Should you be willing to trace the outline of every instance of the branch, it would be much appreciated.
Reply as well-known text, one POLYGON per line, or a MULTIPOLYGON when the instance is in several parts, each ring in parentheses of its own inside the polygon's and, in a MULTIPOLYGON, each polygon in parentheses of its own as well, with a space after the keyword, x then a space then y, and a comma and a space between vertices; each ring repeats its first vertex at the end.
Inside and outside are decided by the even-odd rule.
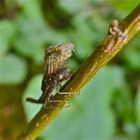
MULTIPOLYGON (((105 38, 99 44, 89 58, 83 63, 79 69, 72 77, 70 81, 69 81, 61 88, 60 92, 66 92, 68 91, 72 93, 78 92, 96 73, 99 69, 115 56, 121 49, 126 44, 136 35, 140 29, 140 4, 119 24, 119 28, 117 28, 112 25, 109 26, 113 26, 113 29, 109 28, 109 32, 105 38), (112 31, 112 29, 118 31, 114 36, 112 31), (117 30, 120 29, 120 31, 117 30)), ((27 126, 25 130, 22 132, 18 138, 18 140, 33 140, 37 137, 38 137, 41 132, 56 116, 63 107, 65 104, 65 102, 61 102, 57 103, 53 102, 48 104, 46 108, 41 107, 41 109, 31 121, 27 126), (49 107, 55 107, 50 109, 49 107)), ((73 96, 72 94, 66 95, 55 94, 57 95, 53 96, 51 100, 61 100, 66 101, 70 100, 73 96)))

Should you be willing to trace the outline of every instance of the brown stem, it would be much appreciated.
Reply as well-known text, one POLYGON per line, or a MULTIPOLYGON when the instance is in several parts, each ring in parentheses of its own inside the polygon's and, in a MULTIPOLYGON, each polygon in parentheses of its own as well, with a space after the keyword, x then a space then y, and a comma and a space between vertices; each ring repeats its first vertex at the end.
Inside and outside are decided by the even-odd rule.
MULTIPOLYGON (((131 39, 140 29, 140 4, 119 24, 119 28, 121 29, 121 36, 118 34, 114 35, 108 34, 107 35, 99 44, 89 58, 84 62, 76 73, 72 76, 71 80, 66 83, 64 87, 62 87, 61 92, 68 92, 74 93, 80 91, 81 88, 95 75, 97 71, 118 53, 123 46, 128 43, 131 39)), ((42 107, 41 109, 35 116, 27 126, 25 130, 22 132, 18 138, 18 140, 32 140, 39 136, 39 135, 44 128, 50 123, 50 121, 54 119, 58 113, 62 108, 64 106, 65 102, 57 102, 59 103, 52 102, 54 103, 50 103, 47 105, 47 109, 42 107)), ((74 96, 71 94, 67 95, 63 95, 57 94, 51 99, 54 100, 59 100, 66 101, 72 98, 74 96)))

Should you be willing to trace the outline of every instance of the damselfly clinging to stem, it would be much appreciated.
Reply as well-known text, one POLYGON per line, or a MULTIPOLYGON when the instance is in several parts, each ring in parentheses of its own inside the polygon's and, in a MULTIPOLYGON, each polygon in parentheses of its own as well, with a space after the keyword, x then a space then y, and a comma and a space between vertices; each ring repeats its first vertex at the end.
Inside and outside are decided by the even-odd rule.
MULTIPOLYGON (((33 103, 44 104, 46 105, 47 101, 48 103, 52 92, 55 87, 59 86, 62 81, 65 80, 69 80, 71 76, 70 70, 67 68, 65 66, 66 61, 70 58, 74 49, 74 45, 71 43, 67 43, 65 44, 61 44, 53 46, 50 46, 50 47, 46 49, 45 54, 44 61, 45 59, 44 70, 42 81, 42 83, 41 87, 42 93, 41 97, 39 99, 27 98, 27 102, 28 101, 33 103)), ((67 92, 66 94, 68 94, 67 92)))

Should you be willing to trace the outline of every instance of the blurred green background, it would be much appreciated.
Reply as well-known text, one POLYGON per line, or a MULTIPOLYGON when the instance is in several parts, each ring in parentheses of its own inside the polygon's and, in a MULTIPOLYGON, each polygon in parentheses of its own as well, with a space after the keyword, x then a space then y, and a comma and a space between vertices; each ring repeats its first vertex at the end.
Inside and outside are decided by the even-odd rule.
MULTIPOLYGON (((17 135, 24 128, 27 123, 37 112, 41 106, 28 103, 24 100, 28 96, 37 98, 42 94, 40 89, 43 67, 44 50, 50 45, 68 42, 74 43, 76 47, 76 52, 68 63, 68 67, 74 72, 92 52, 96 46, 103 38, 106 35, 109 24, 112 19, 116 18, 121 21, 124 18, 134 9, 139 2, 139 0, 0 0, 0 140, 14 140, 17 135)), ((95 77, 81 90, 79 95, 75 96, 71 102, 71 107, 65 108, 61 111, 57 117, 43 132, 37 140, 136 140, 140 139, 140 32, 126 47, 119 52, 111 62, 99 71, 95 77)))

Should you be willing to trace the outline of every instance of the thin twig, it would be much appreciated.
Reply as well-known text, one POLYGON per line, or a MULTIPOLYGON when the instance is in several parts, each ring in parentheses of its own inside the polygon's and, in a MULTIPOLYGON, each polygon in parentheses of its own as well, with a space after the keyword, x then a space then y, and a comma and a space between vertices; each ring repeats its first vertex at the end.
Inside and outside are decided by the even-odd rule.
MULTIPOLYGON (((119 24, 119 28, 121 29, 121 35, 120 37, 120 32, 114 36, 109 34, 101 41, 89 58, 84 62, 76 73, 72 76, 71 80, 66 83, 64 87, 61 88, 61 92, 68 92, 75 93, 79 91, 96 73, 97 71, 111 59, 120 51, 122 47, 130 41, 132 37, 134 37, 136 33, 140 30, 140 4, 119 24)), ((22 132, 18 138, 18 140, 33 140, 38 137, 42 130, 47 127, 50 122, 51 121, 55 118, 58 113, 63 107, 65 104, 65 102, 53 102, 48 104, 47 108, 43 108, 43 106, 41 109, 35 116, 27 126, 25 130, 22 132)), ((65 95, 55 94, 57 95, 53 96, 52 100, 59 100, 66 101, 70 100, 73 96, 72 94, 65 95)))

